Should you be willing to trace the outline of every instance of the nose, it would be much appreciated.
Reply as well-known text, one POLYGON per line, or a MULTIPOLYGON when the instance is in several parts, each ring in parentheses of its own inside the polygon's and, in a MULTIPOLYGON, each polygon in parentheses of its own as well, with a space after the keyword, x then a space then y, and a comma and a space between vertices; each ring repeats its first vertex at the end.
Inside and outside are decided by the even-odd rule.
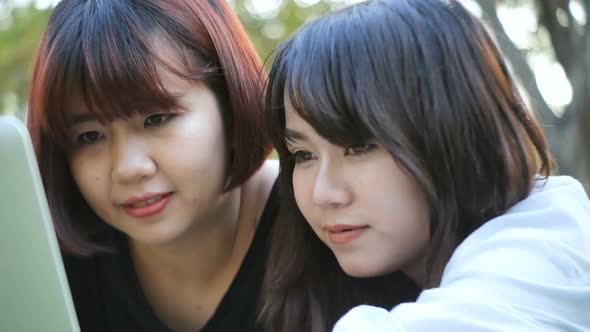
POLYGON ((336 208, 348 206, 352 201, 353 195, 348 185, 346 176, 336 167, 332 167, 326 163, 320 166, 320 167, 316 176, 312 194, 312 199, 315 204, 324 208, 336 208))
POLYGON ((111 147, 112 163, 112 180, 121 183, 130 183, 137 182, 154 175, 156 171, 156 164, 149 154, 149 150, 146 143, 142 142, 140 138, 126 137, 112 140, 111 147))

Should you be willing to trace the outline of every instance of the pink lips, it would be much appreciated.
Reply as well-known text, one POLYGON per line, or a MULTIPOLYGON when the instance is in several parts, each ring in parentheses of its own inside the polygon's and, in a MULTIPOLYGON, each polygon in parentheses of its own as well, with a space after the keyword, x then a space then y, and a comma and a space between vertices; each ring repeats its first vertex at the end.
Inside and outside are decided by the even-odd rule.
POLYGON ((151 216, 156 214, 160 212, 165 209, 169 202, 173 193, 169 192, 167 193, 156 193, 138 196, 132 198, 126 201, 122 205, 123 209, 130 215, 137 218, 143 218, 151 216))
POLYGON ((333 244, 340 245, 346 244, 360 237, 369 226, 365 225, 356 226, 350 225, 345 225, 337 224, 339 225, 327 226, 323 227, 328 233, 328 238, 333 244))

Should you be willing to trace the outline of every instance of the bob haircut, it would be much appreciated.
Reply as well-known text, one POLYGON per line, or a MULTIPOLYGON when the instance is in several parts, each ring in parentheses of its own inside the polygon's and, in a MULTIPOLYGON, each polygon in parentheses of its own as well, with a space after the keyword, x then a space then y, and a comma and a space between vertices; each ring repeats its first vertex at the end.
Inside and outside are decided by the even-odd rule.
POLYGON ((285 140, 285 98, 289 98, 296 111, 320 135, 332 143, 344 147, 375 139, 385 147, 407 175, 413 178, 426 196, 430 211, 430 240, 426 255, 431 276, 435 266, 443 266, 456 246, 485 222, 501 214, 528 195, 536 178, 550 175, 552 162, 541 127, 525 107, 503 60, 492 39, 480 22, 455 0, 376 0, 358 4, 328 15, 306 25, 278 49, 270 74, 266 97, 267 127, 280 159, 281 171, 279 177, 282 199, 282 213, 273 230, 271 255, 264 285, 265 306, 260 317, 271 330, 281 330, 296 318, 313 320, 322 315, 332 319, 332 310, 314 285, 321 284, 334 289, 333 295, 343 291, 336 280, 322 281, 335 257, 310 229, 295 202, 292 179, 294 164, 285 140), (302 303, 321 303, 313 310, 302 303), (323 266, 320 275, 310 270, 323 266))
POLYGON ((63 250, 80 255, 87 255, 110 248, 96 239, 108 226, 97 217, 81 196, 68 169, 66 135, 67 125, 64 114, 74 95, 80 96, 92 114, 101 122, 130 117, 134 114, 147 114, 156 110, 167 111, 178 107, 177 96, 167 91, 158 74, 158 68, 162 68, 184 79, 203 83, 213 90, 221 109, 228 145, 225 150, 228 156, 226 191, 243 184, 261 165, 270 151, 270 144, 263 129, 263 85, 266 79, 261 62, 250 42, 239 20, 225 0, 62 0, 54 9, 38 50, 30 89, 28 123, 60 244, 63 250), (175 59, 171 60, 162 55, 162 45, 169 48, 175 59))

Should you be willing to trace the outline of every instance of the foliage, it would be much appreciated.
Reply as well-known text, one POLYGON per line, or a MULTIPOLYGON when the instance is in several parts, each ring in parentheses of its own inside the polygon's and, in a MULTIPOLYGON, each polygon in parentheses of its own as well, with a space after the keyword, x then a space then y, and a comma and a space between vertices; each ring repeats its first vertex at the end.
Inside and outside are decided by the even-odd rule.
POLYGON ((545 101, 539 89, 534 72, 527 61, 527 49, 519 49, 510 39, 498 16, 498 3, 493 0, 476 0, 482 10, 484 19, 496 35, 501 49, 512 65, 513 72, 520 81, 528 96, 532 107, 541 119, 548 137, 551 149, 561 173, 573 175, 582 181, 586 188, 590 190, 590 145, 586 142, 590 142, 590 25, 587 21, 590 10, 590 0, 538 0, 534 1, 514 0, 509 1, 509 5, 516 6, 532 3, 537 19, 537 29, 533 36, 538 39, 546 38, 552 56, 562 67, 573 90, 572 99, 561 116, 557 116, 545 101), (576 9, 581 15, 575 15, 576 9))
POLYGON ((28 6, 19 8, 12 7, 8 1, 0 2, 0 114, 3 108, 7 107, 4 105, 7 98, 1 98, 3 96, 12 95, 16 97, 15 106, 22 109, 25 103, 32 64, 35 51, 43 30, 47 22, 49 16, 50 10, 46 9, 42 10, 36 8, 32 4, 28 6))
MULTIPOLYGON (((0 114, 16 106, 22 113, 26 106, 27 90, 35 51, 52 9, 39 9, 32 3, 24 7, 16 7, 16 0, 0 0, 0 114), (10 100, 14 100, 14 105, 6 105, 10 100), (13 97, 8 100, 7 96, 13 97)), ((322 14, 338 6, 338 2, 319 1, 316 5, 305 7, 298 6, 293 0, 283 1, 283 3, 273 15, 263 17, 255 12, 250 11, 245 7, 253 1, 237 1, 234 7, 243 22, 253 42, 262 58, 266 59, 281 41, 295 30, 308 19, 322 14)), ((270 65, 270 60, 265 63, 270 65)))
MULTIPOLYGON (((552 150, 562 173, 571 174, 577 177, 590 189, 590 129, 590 24, 586 23, 590 8, 590 0, 459 0, 468 3, 476 3, 483 19, 497 38, 499 46, 511 65, 513 71, 525 92, 531 106, 540 117, 545 127, 552 150), (541 93, 537 80, 538 74, 531 65, 531 55, 536 53, 548 55, 561 66, 572 88, 572 101, 562 110, 550 107, 541 93), (508 36, 511 30, 507 29, 499 14, 501 7, 525 8, 536 17, 534 31, 529 32, 532 45, 518 45, 508 36), (562 115, 554 111, 564 111, 562 115)), ((0 0, 0 114, 14 108, 21 110, 26 109, 26 97, 33 55, 52 9, 39 9, 32 5, 16 7, 16 2, 22 3, 27 0, 0 0)), ((254 44, 268 67, 272 60, 272 51, 277 45, 308 20, 338 7, 344 6, 347 0, 230 0, 245 26, 254 44), (256 5, 262 2, 272 3, 275 7, 265 11, 256 10, 256 5)))

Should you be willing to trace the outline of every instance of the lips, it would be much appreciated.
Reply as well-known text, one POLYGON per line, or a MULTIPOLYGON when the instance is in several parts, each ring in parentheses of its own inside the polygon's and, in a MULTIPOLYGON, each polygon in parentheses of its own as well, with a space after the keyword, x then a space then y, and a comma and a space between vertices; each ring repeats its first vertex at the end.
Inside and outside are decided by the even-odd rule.
POLYGON ((344 225, 340 224, 338 225, 325 226, 324 228, 328 233, 328 237, 331 242, 336 245, 343 245, 351 242, 361 236, 369 227, 368 225, 344 225))
POLYGON ((131 204, 127 204, 128 207, 135 208, 146 207, 144 206, 150 205, 160 200, 165 196, 163 195, 161 195, 156 197, 148 199, 149 200, 140 201, 136 203, 131 204))
POLYGON ((126 201, 122 204, 122 208, 126 211, 125 212, 134 217, 141 218, 148 217, 154 215, 163 211, 168 204, 170 200, 173 193, 169 192, 170 193, 160 193, 148 194, 134 197, 126 201))

